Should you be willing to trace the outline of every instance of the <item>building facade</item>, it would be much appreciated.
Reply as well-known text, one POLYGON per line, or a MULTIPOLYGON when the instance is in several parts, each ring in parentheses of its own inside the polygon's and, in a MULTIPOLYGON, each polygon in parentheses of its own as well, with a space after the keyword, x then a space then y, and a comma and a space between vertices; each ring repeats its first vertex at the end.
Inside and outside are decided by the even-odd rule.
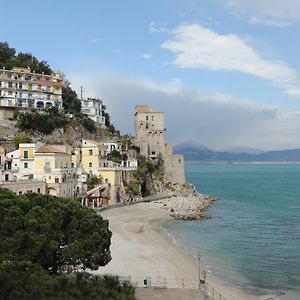
POLYGON ((15 67, 11 70, 4 69, 0 70, 0 107, 36 108, 41 109, 49 107, 55 107, 59 108, 62 107, 62 93, 63 79, 61 73, 54 73, 50 75, 36 73, 28 68, 19 68, 15 67))
POLYGON ((82 113, 86 114, 91 119, 95 122, 103 126, 105 126, 105 115, 104 117, 105 108, 101 100, 97 98, 89 98, 85 99, 81 99, 81 103, 82 107, 81 109, 82 113))
POLYGON ((47 192, 52 195, 57 196, 68 198, 74 198, 78 195, 77 184, 77 174, 76 169, 73 165, 72 158, 72 151, 67 147, 63 145, 44 145, 38 149, 35 153, 35 167, 34 178, 43 181, 47 183, 47 192))

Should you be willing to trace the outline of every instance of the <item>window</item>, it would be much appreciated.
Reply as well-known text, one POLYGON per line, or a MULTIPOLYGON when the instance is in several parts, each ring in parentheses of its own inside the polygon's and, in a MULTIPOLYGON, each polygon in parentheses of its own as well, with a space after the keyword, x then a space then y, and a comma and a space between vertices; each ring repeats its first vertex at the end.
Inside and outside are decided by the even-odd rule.
POLYGON ((152 121, 154 121, 154 116, 151 117, 152 121))
POLYGON ((92 162, 89 162, 89 167, 92 168, 92 162))
POLYGON ((22 195, 22 191, 19 191, 18 194, 21 195, 22 195))
POLYGON ((90 149, 89 151, 89 155, 93 155, 93 150, 90 149))
POLYGON ((12 96, 10 95, 12 95, 12 91, 8 91, 8 95, 12 96))
POLYGON ((148 116, 146 116, 146 121, 148 121, 148 116))
POLYGON ((19 89, 22 89, 23 88, 22 83, 19 83, 19 89))
POLYGON ((28 169, 28 162, 25 162, 24 165, 24 169, 28 169))
POLYGON ((55 179, 55 183, 59 183, 59 178, 57 176, 55 179))
POLYGON ((37 190, 37 193, 40 193, 41 191, 41 189, 39 187, 37 190))
POLYGON ((12 82, 8 82, 8 87, 10 88, 14 87, 13 86, 12 82))
POLYGON ((28 151, 26 150, 24 150, 24 158, 28 158, 28 151))
POLYGON ((40 91, 42 91, 42 85, 38 85, 38 86, 37 90, 40 91))

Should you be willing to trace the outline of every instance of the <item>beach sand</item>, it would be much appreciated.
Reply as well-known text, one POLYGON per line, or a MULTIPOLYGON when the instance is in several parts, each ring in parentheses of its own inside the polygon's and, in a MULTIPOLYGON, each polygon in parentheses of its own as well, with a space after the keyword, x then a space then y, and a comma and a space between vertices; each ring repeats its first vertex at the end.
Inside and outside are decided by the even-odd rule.
MULTIPOLYGON (((173 243, 167 236, 161 225, 164 222, 171 219, 168 211, 160 208, 154 203, 140 203, 134 205, 118 208, 106 210, 100 213, 104 218, 109 220, 109 227, 113 234, 111 249, 112 260, 107 266, 99 268, 94 274, 112 274, 122 276, 130 276, 132 282, 136 282, 139 286, 143 286, 144 279, 150 280, 154 284, 158 284, 165 285, 169 288, 179 288, 183 286, 186 288, 196 288, 198 285, 198 261, 186 254, 173 243)), ((222 282, 208 275, 207 279, 207 283, 218 291, 228 300, 249 300, 260 299, 253 295, 250 295, 243 291, 222 282)))

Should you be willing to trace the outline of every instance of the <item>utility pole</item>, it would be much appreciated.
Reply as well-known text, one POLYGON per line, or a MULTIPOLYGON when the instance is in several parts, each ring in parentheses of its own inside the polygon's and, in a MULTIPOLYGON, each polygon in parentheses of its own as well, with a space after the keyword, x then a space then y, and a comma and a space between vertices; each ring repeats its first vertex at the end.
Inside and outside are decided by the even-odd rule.
POLYGON ((83 98, 83 86, 81 84, 80 89, 81 101, 83 98))

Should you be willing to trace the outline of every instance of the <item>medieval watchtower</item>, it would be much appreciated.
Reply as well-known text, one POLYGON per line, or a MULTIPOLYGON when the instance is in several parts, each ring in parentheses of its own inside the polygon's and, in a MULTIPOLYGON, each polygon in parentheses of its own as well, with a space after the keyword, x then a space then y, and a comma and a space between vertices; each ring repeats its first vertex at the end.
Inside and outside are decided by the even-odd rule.
POLYGON ((173 152, 172 145, 166 145, 165 141, 164 112, 156 112, 146 105, 137 105, 135 115, 135 131, 136 135, 135 139, 135 143, 140 149, 140 154, 148 160, 157 160, 160 156, 164 162, 164 168, 165 178, 173 183, 177 183, 181 184, 185 183, 184 160, 182 155, 178 154, 174 155, 173 152))

